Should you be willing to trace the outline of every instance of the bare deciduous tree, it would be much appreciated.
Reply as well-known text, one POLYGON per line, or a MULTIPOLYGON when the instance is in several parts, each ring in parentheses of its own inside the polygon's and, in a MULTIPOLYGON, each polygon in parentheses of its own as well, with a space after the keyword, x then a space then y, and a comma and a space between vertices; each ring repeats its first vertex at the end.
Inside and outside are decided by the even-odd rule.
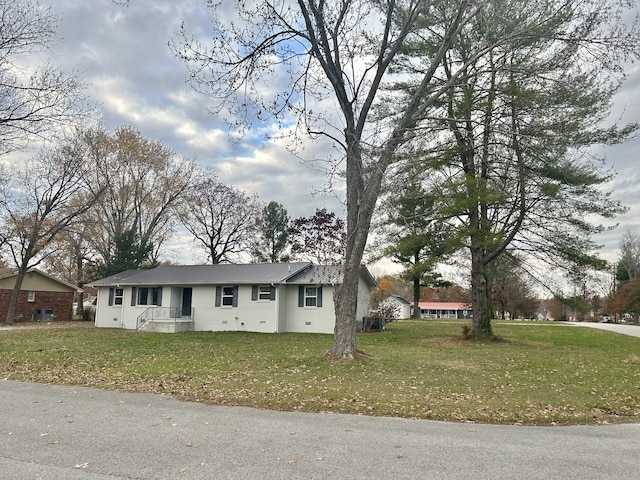
POLYGON ((27 164, 26 169, 18 171, 10 178, 5 190, 5 201, 1 204, 4 227, 0 235, 1 242, 17 271, 16 280, 6 317, 6 323, 13 323, 18 296, 25 275, 28 269, 38 265, 51 251, 54 241, 61 232, 77 221, 81 215, 89 210, 103 192, 96 190, 92 192, 87 189, 85 158, 71 145, 67 145, 55 150, 46 150, 27 164))
POLYGON ((85 120, 91 109, 87 104, 83 93, 84 83, 76 72, 66 73, 48 63, 30 67, 30 56, 44 51, 55 40, 56 14, 37 0, 5 0, 0 3, 0 154, 7 153, 24 147, 27 141, 35 137, 50 138, 61 131, 63 127, 85 120))
POLYGON ((237 261, 240 255, 245 254, 249 255, 255 234, 255 220, 260 213, 260 207, 256 198, 252 197, 233 187, 220 183, 213 171, 205 171, 198 177, 202 179, 186 192, 180 203, 179 214, 182 223, 185 227, 195 238, 197 245, 205 250, 210 262, 214 264, 237 261))
POLYGON ((141 133, 130 127, 121 127, 110 133, 101 128, 84 132, 83 137, 84 154, 93 167, 89 184, 92 190, 104 190, 104 194, 86 219, 90 229, 88 237, 102 261, 108 261, 114 254, 115 238, 120 238, 126 231, 134 231, 142 245, 153 245, 152 261, 157 260, 161 248, 173 231, 175 216, 175 207, 179 198, 192 183, 195 165, 193 161, 178 157, 172 150, 161 143, 144 138, 141 133))

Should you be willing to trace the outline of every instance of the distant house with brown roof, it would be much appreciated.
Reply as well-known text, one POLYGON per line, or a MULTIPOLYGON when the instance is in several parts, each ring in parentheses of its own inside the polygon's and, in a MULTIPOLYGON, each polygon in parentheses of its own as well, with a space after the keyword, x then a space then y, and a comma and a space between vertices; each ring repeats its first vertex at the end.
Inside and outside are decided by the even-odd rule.
MULTIPOLYGON (((78 289, 73 285, 34 268, 27 270, 17 301, 14 321, 68 321, 72 319, 72 308, 75 294, 78 289)), ((3 321, 6 316, 17 277, 17 271, 13 269, 0 270, 0 315, 3 321)))

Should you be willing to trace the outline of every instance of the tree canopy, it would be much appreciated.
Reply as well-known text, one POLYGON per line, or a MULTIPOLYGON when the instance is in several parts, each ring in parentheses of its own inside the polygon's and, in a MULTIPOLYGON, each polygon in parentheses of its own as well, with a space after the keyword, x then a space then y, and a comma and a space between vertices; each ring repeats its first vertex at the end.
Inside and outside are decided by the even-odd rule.
POLYGON ((285 207, 277 202, 271 200, 262 210, 256 221, 257 233, 252 252, 253 257, 259 262, 272 262, 288 261, 289 256, 286 252, 288 246, 289 232, 289 216, 285 207))
POLYGON ((179 218, 184 227, 193 235, 197 246, 203 249, 206 253, 208 261, 213 264, 232 262, 239 260, 241 254, 249 254, 255 230, 255 219, 259 213, 259 205, 256 198, 248 195, 234 187, 226 185, 219 181, 214 171, 206 170, 199 173, 199 180, 193 183, 183 195, 179 204, 179 218))
POLYGON ((85 85, 77 72, 65 73, 48 62, 30 69, 25 67, 24 62, 32 55, 45 51, 55 41, 57 17, 51 8, 36 0, 5 0, 0 3, 0 155, 26 147, 32 140, 44 138, 50 139, 63 134, 66 126, 79 125, 91 116, 92 108, 85 100, 84 89, 85 85))
POLYGON ((337 216, 334 212, 330 212, 324 209, 317 209, 314 215, 310 217, 300 217, 293 220, 289 230, 289 239, 293 256, 302 260, 310 260, 320 265, 342 265, 344 261, 345 229, 344 221, 337 216))

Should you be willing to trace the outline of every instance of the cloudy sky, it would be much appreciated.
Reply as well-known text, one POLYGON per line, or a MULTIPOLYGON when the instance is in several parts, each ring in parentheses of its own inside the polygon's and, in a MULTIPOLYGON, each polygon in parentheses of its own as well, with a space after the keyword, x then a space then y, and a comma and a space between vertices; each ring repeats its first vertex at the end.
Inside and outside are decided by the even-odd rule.
MULTIPOLYGON (((143 133, 144 137, 161 141, 182 155, 193 157, 218 171, 222 180, 250 193, 256 193, 264 203, 273 200, 284 204, 292 217, 313 215, 315 208, 327 208, 341 213, 342 206, 335 194, 311 194, 322 190, 326 183, 326 175, 317 164, 302 162, 287 152, 284 142, 265 142, 260 132, 250 134, 238 142, 230 142, 224 123, 206 111, 207 99, 185 84, 187 68, 172 56, 167 45, 184 20, 188 30, 198 34, 206 33, 210 24, 205 0, 131 0, 128 6, 119 5, 111 0, 51 0, 53 8, 61 15, 58 30, 61 39, 53 49, 53 62, 69 70, 79 70, 89 84, 89 94, 100 106, 107 129, 129 124, 143 133)), ((629 212, 618 218, 619 228, 597 239, 604 244, 603 256, 609 260, 615 260, 621 235, 627 227, 640 234, 640 170, 636 166, 640 160, 640 137, 605 152, 608 165, 619 174, 609 186, 615 197, 630 207, 629 212)), ((628 80, 616 98, 613 114, 625 122, 640 121, 640 68, 637 64, 627 66, 628 80)), ((303 152, 307 159, 323 154, 312 146, 303 152)))

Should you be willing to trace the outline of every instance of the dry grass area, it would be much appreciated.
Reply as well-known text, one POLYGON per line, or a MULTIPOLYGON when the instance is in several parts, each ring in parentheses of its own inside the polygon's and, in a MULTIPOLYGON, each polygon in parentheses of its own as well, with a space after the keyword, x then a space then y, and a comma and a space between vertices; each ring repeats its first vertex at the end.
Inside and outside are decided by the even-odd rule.
POLYGON ((540 425, 640 422, 640 339, 597 330, 572 328, 554 324, 526 323, 496 324, 494 328, 499 341, 483 342, 462 341, 462 322, 456 321, 391 323, 383 333, 358 334, 358 347, 364 353, 356 362, 334 361, 322 356, 332 341, 330 335, 191 332, 173 335, 94 328, 86 322, 18 325, 0 329, 0 378, 165 394, 186 400, 215 404, 243 405, 269 409, 348 413, 468 422, 540 425))

